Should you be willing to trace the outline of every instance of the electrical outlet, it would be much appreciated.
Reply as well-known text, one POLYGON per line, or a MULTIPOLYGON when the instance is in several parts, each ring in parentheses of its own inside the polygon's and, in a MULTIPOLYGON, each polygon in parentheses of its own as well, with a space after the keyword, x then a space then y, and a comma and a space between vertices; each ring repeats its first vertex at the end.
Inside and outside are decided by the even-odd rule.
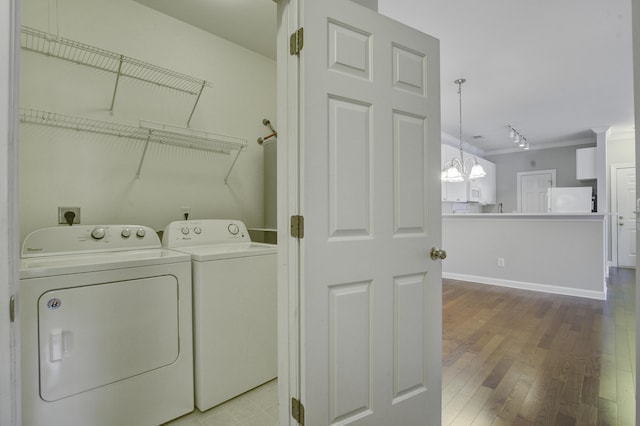
POLYGON ((80 207, 58 207, 58 224, 63 224, 68 225, 67 219, 64 215, 70 212, 74 215, 72 222, 72 224, 81 224, 80 211, 81 211, 80 207))
POLYGON ((497 266, 501 268, 505 267, 505 259, 501 257, 498 257, 497 260, 497 266))
POLYGON ((185 206, 181 207, 181 213, 184 220, 187 220, 191 213, 191 208, 188 206, 185 206))

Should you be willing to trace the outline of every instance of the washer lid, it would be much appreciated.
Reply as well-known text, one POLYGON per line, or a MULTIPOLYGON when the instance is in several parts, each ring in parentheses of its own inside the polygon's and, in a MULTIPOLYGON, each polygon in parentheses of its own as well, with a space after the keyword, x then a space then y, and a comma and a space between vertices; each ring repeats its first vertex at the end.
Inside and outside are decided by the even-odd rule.
POLYGON ((158 249, 115 251, 96 253, 87 253, 47 256, 34 257, 21 260, 20 269, 20 279, 27 278, 61 275, 85 272, 91 272, 163 264, 191 261, 189 255, 171 250, 158 248, 158 249))
POLYGON ((277 254, 277 246, 270 244, 249 242, 249 243, 220 244, 192 246, 190 247, 181 247, 177 249, 191 255, 192 260, 197 261, 207 261, 254 256, 277 254))

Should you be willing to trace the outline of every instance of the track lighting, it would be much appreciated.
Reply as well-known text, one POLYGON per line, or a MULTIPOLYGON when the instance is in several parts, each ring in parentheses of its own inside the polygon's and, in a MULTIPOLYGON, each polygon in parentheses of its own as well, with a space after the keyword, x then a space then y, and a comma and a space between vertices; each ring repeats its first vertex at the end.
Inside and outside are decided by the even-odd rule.
POLYGON ((512 140, 513 138, 513 143, 526 150, 529 150, 530 146, 525 137, 516 129, 512 126, 508 124, 509 132, 509 136, 512 140))

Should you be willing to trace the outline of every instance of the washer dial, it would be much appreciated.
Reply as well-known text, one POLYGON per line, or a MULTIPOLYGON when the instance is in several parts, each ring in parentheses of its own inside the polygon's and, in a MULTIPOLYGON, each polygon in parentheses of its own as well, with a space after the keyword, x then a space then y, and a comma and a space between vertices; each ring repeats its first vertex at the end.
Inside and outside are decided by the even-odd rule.
POLYGON ((237 225, 233 223, 232 223, 228 225, 228 229, 229 233, 235 236, 236 235, 239 233, 239 229, 237 225))

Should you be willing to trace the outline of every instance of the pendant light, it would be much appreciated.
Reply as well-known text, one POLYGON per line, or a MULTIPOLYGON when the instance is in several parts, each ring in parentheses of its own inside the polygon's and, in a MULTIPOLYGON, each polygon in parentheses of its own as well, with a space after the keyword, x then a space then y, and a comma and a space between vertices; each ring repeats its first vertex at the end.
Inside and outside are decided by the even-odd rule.
POLYGON ((463 157, 462 134, 462 101, 461 86, 467 79, 462 78, 454 81, 454 83, 458 85, 459 103, 459 148, 460 158, 454 157, 446 164, 441 173, 441 180, 445 182, 462 182, 466 180, 480 178, 486 176, 486 173, 481 164, 479 164, 476 158, 472 156, 465 158, 463 157), (466 164, 470 159, 473 163, 470 171, 467 171, 466 164))

